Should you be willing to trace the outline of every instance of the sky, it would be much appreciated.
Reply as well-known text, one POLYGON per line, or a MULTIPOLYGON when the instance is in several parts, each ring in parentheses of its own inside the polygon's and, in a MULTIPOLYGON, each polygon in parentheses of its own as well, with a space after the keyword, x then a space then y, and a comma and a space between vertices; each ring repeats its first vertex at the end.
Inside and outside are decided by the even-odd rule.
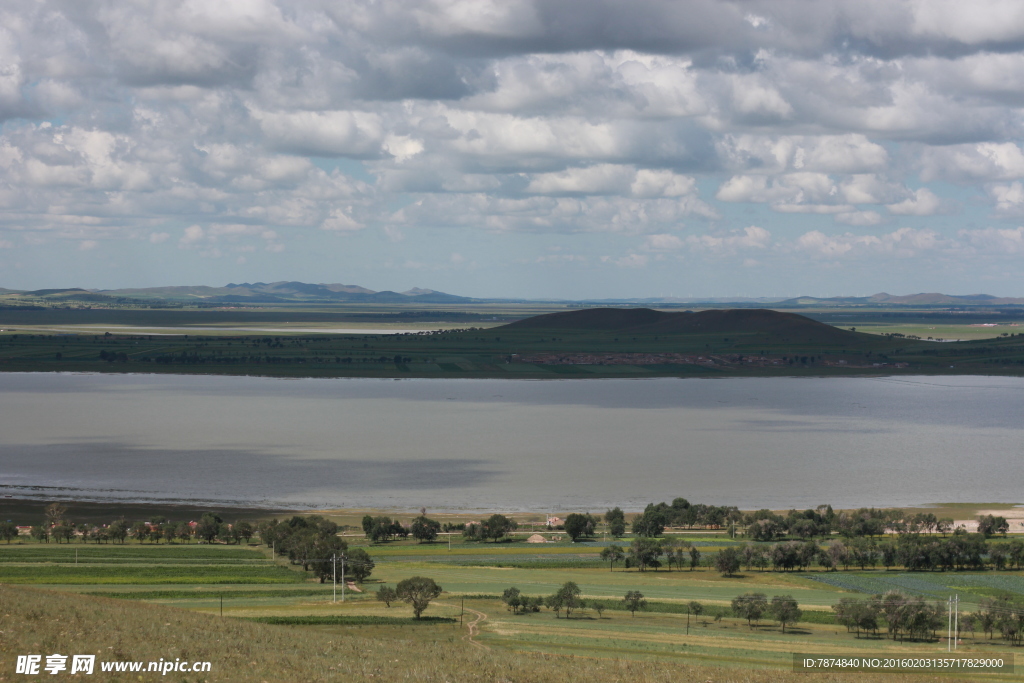
POLYGON ((582 298, 855 295, 932 291, 1024 296, 1024 4, 1016 0, 617 1, 597 0, 29 0, 0 3, 0 288, 115 288, 289 280, 350 284, 401 291, 416 286, 476 297, 582 298))

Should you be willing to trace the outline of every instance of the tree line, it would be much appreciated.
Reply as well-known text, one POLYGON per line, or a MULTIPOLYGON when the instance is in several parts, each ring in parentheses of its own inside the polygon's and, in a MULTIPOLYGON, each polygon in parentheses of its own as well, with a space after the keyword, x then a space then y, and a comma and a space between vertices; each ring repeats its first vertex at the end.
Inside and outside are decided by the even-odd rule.
POLYGON ((371 575, 375 563, 364 548, 350 548, 345 540, 338 536, 339 525, 319 515, 301 516, 296 515, 282 522, 275 519, 259 525, 260 538, 264 545, 273 549, 276 555, 286 556, 292 564, 301 565, 303 570, 310 571, 323 583, 329 580, 345 578, 361 582, 371 575))
POLYGON ((624 569, 632 568, 642 572, 662 568, 692 571, 699 567, 713 567, 727 577, 736 574, 740 569, 764 571, 803 571, 815 567, 829 571, 848 570, 853 567, 863 570, 881 565, 888 569, 902 567, 909 571, 1003 570, 1024 568, 1024 540, 1016 539, 1006 542, 989 542, 980 534, 969 534, 958 531, 945 538, 926 537, 910 534, 902 534, 893 542, 871 538, 835 539, 821 544, 816 540, 769 543, 751 543, 723 548, 716 553, 705 555, 689 540, 674 538, 635 537, 628 546, 614 544, 603 547, 598 557, 609 564, 609 570, 614 571, 616 565, 622 563, 624 569))
MULTIPOLYGON (((758 541, 776 541, 787 537, 807 540, 837 534, 845 538, 908 534, 947 534, 954 531, 952 518, 937 518, 934 514, 922 512, 910 514, 906 511, 894 508, 861 508, 856 510, 835 512, 831 505, 821 505, 814 509, 792 510, 782 515, 766 509, 745 513, 733 506, 715 506, 691 503, 683 498, 675 498, 671 504, 665 502, 648 504, 643 512, 632 520, 631 530, 634 534, 644 536, 659 536, 669 527, 693 529, 726 528, 758 541)), ((978 532, 987 537, 1008 533, 1009 524, 1003 516, 985 515, 978 518, 978 532)), ((605 512, 604 519, 610 534, 619 538, 626 533, 625 515, 619 507, 605 512)), ((570 532, 567 519, 566 532, 570 532)))
MULTIPOLYGON (((67 543, 78 537, 84 542, 107 543, 124 543, 130 538, 141 543, 180 542, 188 543, 195 539, 201 542, 248 543, 256 532, 256 528, 247 521, 237 521, 231 525, 214 513, 205 513, 198 522, 174 522, 163 516, 153 516, 147 521, 130 522, 123 518, 116 519, 105 525, 93 524, 79 524, 67 519, 67 508, 59 503, 53 503, 44 508, 44 521, 31 527, 29 532, 31 537, 40 542, 67 543)), ((12 523, 6 522, 13 532, 9 538, 0 525, 0 536, 9 541, 17 536, 17 529, 12 523)))

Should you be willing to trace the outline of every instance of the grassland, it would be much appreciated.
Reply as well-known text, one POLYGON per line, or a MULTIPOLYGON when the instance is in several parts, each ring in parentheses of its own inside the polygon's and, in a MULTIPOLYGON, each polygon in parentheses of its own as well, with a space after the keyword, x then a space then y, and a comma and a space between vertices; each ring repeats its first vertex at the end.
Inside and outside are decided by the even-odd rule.
MULTIPOLYGON (((636 681, 693 681, 884 680, 868 674, 816 676, 789 672, 793 652, 826 652, 836 654, 935 654, 944 650, 945 642, 894 642, 883 637, 858 639, 836 624, 829 606, 841 599, 896 588, 934 600, 959 591, 966 610, 983 597, 1006 594, 1024 596, 1022 572, 927 573, 877 570, 840 572, 746 572, 727 578, 704 566, 693 571, 636 571, 594 562, 605 542, 527 544, 521 539, 506 543, 444 542, 421 544, 411 540, 377 544, 350 535, 349 544, 366 548, 377 565, 363 585, 336 591, 256 545, 41 544, 25 539, 0 547, 1 630, 14 637, 4 645, 6 653, 45 651, 119 652, 122 659, 192 658, 212 660, 217 668, 209 680, 261 680, 250 676, 295 680, 374 679, 547 681, 551 680, 636 681), (552 611, 513 615, 498 598, 511 585, 530 596, 549 595, 566 581, 576 581, 588 601, 607 605, 601 615, 591 608, 560 619, 552 611), (807 616, 784 632, 767 618, 753 628, 730 613, 730 599, 745 592, 795 596, 807 616), (409 608, 400 603, 388 607, 372 598, 375 589, 414 575, 431 576, 445 591, 426 613, 435 620, 413 625, 409 608), (650 607, 632 616, 620 603, 630 589, 644 592, 650 607), (687 614, 689 601, 698 600, 706 608, 700 618, 687 614), (425 655, 423 661, 404 653, 408 650, 425 655), (260 644, 239 646, 239 639, 260 644)), ((1006 644, 979 634, 964 635, 961 652, 1006 653, 1006 644)), ((719 534, 687 534, 687 538, 707 554, 735 542, 719 534)), ((1023 677, 991 674, 971 680, 1019 680, 1023 677)), ((933 677, 889 676, 885 680, 941 680, 933 677)))
MULTIPOLYGON (((374 682, 385 681, 545 683, 585 680, 597 683, 676 683, 737 681, 747 683, 818 682, 851 680, 866 683, 892 682, 895 677, 875 674, 796 674, 758 664, 763 655, 736 652, 736 657, 750 659, 743 668, 723 669, 711 654, 681 659, 664 639, 671 623, 657 623, 654 616, 638 617, 628 630, 648 646, 646 652, 627 657, 616 651, 633 641, 619 640, 626 619, 606 619, 595 625, 584 619, 556 622, 569 630, 560 642, 528 635, 513 619, 492 613, 482 624, 501 623, 505 629, 518 628, 519 635, 506 639, 535 644, 508 649, 498 645, 490 631, 469 641, 466 627, 448 623, 420 626, 383 624, 278 626, 216 616, 176 608, 0 585, 0 630, 4 635, 0 667, 0 680, 19 680, 13 673, 15 655, 22 653, 96 654, 98 661, 149 661, 181 659, 212 662, 210 674, 174 676, 174 681, 355 681, 374 682), (579 654, 544 653, 574 639, 580 642, 579 654)), ((121 681, 147 679, 137 674, 108 674, 96 680, 121 681)), ((913 681, 958 680, 954 677, 915 676, 913 681)), ((696 639, 690 649, 700 648, 696 639)), ((990 680, 1008 680, 993 675, 990 680)))

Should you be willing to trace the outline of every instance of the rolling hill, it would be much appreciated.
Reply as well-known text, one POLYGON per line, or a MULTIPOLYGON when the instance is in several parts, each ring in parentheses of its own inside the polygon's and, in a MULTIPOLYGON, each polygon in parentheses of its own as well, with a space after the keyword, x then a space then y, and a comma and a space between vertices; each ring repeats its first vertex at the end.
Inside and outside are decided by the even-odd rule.
POLYGON ((664 312, 646 308, 623 309, 611 308, 595 308, 547 314, 524 319, 503 327, 509 330, 572 330, 596 332, 603 331, 637 334, 673 335, 690 334, 754 334, 786 340, 813 341, 817 343, 838 343, 857 340, 861 335, 816 321, 798 314, 765 309, 714 309, 697 312, 664 312))

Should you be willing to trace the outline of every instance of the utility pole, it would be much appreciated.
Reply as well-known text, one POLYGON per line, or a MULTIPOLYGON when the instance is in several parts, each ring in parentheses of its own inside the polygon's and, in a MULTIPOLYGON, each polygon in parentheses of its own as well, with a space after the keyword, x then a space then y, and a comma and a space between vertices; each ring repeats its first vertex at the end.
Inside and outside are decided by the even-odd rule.
POLYGON ((337 554, 332 555, 333 575, 333 602, 336 603, 337 601, 337 554))
POLYGON ((954 596, 954 625, 953 634, 954 638, 953 643, 953 649, 957 649, 957 642, 959 630, 958 627, 958 594, 954 596))
POLYGON ((949 597, 947 603, 948 603, 947 614, 947 651, 952 651, 952 597, 949 597))
POLYGON ((686 633, 688 636, 690 621, 690 609, 688 605, 687 610, 687 618, 686 633))
POLYGON ((345 563, 346 557, 342 555, 341 561, 342 559, 342 602, 345 602, 345 589, 346 585, 345 580, 345 563))

